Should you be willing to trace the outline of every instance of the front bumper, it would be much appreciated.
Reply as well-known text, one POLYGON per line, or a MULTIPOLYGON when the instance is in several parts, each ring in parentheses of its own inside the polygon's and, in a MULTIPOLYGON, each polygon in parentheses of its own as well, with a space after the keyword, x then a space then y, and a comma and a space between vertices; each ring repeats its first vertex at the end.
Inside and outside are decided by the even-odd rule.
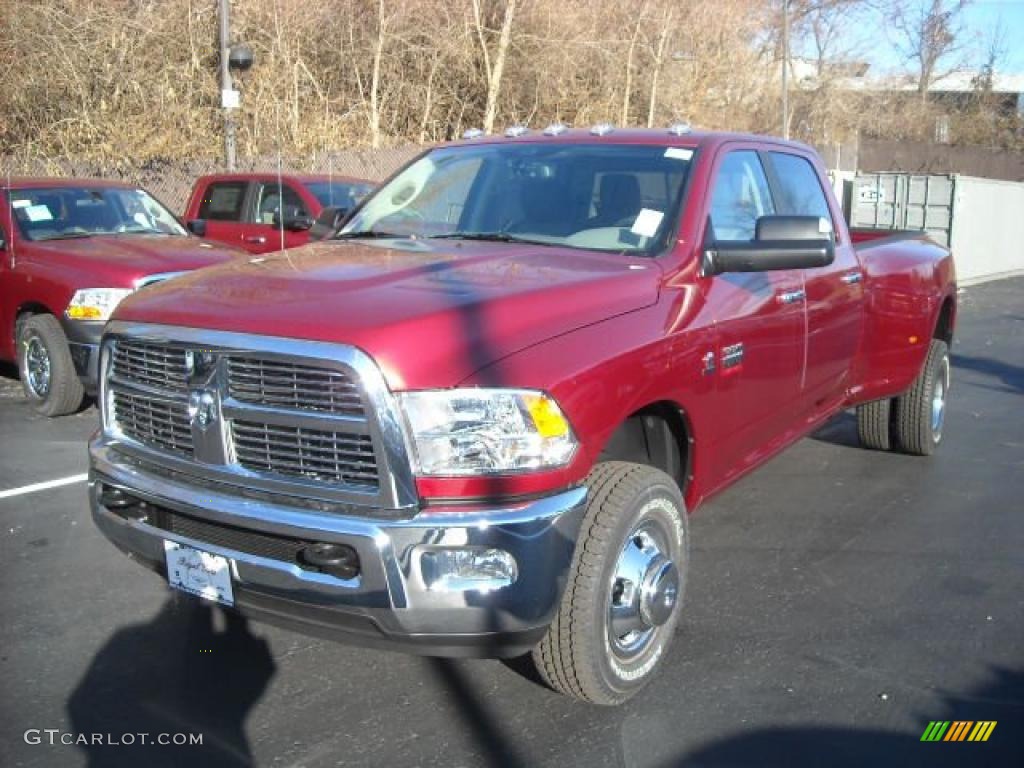
POLYGON ((80 379, 86 392, 90 395, 96 395, 98 387, 99 346, 105 323, 101 321, 83 321, 71 320, 62 316, 61 324, 68 342, 69 349, 76 372, 80 379))
POLYGON ((509 507, 418 514, 404 519, 372 519, 332 513, 290 504, 285 497, 242 495, 220 485, 197 485, 181 475, 168 474, 125 457, 98 438, 91 445, 90 500, 93 517, 100 530, 118 547, 153 570, 166 575, 164 540, 173 540, 231 559, 236 609, 254 618, 315 634, 356 643, 436 656, 510 657, 529 651, 541 638, 559 605, 584 510, 586 491, 583 487, 509 507), (266 547, 248 547, 248 552, 171 532, 144 519, 134 519, 102 504, 101 496, 112 488, 190 522, 192 532, 219 525, 239 536, 254 535, 265 544, 267 537, 346 544, 357 550, 361 566, 359 575, 348 580, 305 569, 296 562, 266 556, 266 547), (441 547, 479 546, 504 550, 515 558, 519 575, 513 584, 485 592, 478 590, 441 591, 427 587, 421 567, 421 554, 441 547))

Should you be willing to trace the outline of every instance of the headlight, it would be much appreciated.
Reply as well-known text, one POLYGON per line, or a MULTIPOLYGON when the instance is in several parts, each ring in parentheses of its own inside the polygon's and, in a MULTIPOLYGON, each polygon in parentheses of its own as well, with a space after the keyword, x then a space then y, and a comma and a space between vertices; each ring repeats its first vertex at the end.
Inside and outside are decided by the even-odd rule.
POLYGON ((505 389, 457 389, 399 393, 417 473, 428 476, 517 473, 562 467, 572 458, 577 442, 569 424, 554 400, 541 392, 505 389))
POLYGON ((77 290, 65 311, 68 318, 78 320, 107 320, 121 300, 134 292, 130 289, 110 288, 92 288, 77 290))

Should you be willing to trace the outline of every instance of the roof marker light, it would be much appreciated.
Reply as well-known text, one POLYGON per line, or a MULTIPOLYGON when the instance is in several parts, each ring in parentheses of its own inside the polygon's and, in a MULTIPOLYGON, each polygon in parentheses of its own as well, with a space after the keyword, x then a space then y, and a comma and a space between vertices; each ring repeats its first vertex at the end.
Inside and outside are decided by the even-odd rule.
POLYGON ((479 138, 485 135, 484 131, 478 128, 471 128, 462 133, 462 138, 468 140, 479 138))
POLYGON ((671 135, 682 136, 691 133, 691 126, 685 122, 678 122, 670 125, 668 131, 671 135))
POLYGON ((595 125, 590 129, 590 133, 594 135, 601 136, 607 135, 614 130, 614 126, 610 123, 600 123, 595 125))
POLYGON ((557 136, 562 134, 569 130, 567 126, 561 123, 554 123, 545 128, 543 132, 544 135, 553 136, 557 136))
POLYGON ((513 138, 523 136, 529 132, 529 128, 524 125, 513 125, 506 129, 505 134, 506 137, 513 138))

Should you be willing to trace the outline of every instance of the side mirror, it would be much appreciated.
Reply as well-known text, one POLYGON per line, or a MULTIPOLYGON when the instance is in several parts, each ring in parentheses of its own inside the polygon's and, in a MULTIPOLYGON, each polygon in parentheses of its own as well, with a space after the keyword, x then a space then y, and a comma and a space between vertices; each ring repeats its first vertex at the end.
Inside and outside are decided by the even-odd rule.
POLYGON ((6 251, 6 240, 2 231, 0 231, 0 251, 6 251))
POLYGON ((757 218, 754 241, 744 242, 712 243, 704 252, 704 275, 710 275, 731 272, 753 272, 794 269, 806 269, 826 266, 834 261, 834 240, 831 228, 824 219, 812 216, 790 216, 774 215, 757 218))
POLYGON ((349 213, 350 209, 345 207, 332 206, 328 206, 323 209, 310 229, 310 238, 313 240, 319 240, 327 238, 334 234, 343 224, 349 213))
POLYGON ((272 221, 274 227, 283 228, 290 231, 300 231, 309 230, 313 225, 313 221, 311 217, 302 213, 300 209, 296 206, 285 206, 283 213, 275 211, 272 221))
POLYGON ((195 235, 201 237, 206 237, 207 223, 205 219, 193 219, 186 222, 186 228, 195 235))

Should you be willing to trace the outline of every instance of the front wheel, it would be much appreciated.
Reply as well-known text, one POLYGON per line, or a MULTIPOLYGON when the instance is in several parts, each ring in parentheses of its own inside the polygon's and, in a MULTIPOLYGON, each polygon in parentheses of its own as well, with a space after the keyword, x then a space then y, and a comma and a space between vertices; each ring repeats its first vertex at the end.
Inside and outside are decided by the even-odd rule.
POLYGON ((688 566, 688 528, 684 503, 676 483, 666 474, 649 466, 620 462, 599 463, 587 478, 588 502, 566 587, 555 619, 533 653, 534 664, 545 681, 558 692, 602 706, 620 704, 636 694, 653 677, 668 648, 678 622, 688 566))
POLYGON ((29 317, 18 324, 18 359, 21 381, 27 398, 41 414, 52 417, 72 413, 81 406, 84 396, 84 390, 76 372, 65 335, 56 318, 51 315, 40 314, 29 317))

